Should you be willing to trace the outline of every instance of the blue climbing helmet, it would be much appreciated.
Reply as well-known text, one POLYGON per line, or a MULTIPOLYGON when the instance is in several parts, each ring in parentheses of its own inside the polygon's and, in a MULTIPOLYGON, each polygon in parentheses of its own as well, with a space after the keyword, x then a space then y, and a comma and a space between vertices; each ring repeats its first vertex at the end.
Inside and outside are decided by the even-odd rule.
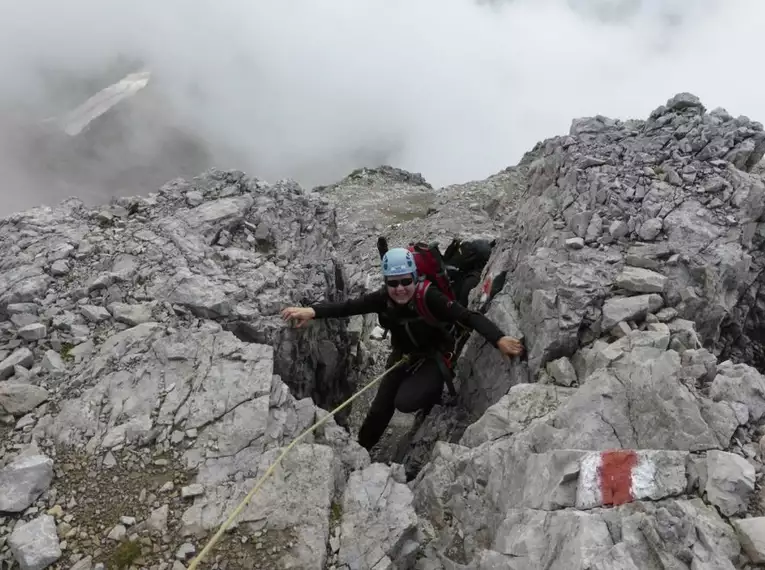
POLYGON ((384 277, 388 277, 411 274, 416 281, 417 277, 417 270, 414 258, 411 251, 405 248, 392 248, 385 253, 382 259, 382 270, 384 277))

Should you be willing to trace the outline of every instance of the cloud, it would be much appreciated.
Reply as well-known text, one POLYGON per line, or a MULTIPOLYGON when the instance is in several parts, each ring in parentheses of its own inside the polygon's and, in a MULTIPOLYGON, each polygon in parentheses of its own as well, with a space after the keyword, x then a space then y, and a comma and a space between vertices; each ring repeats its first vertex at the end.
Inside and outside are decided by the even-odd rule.
POLYGON ((290 176, 309 186, 335 180, 358 166, 386 163, 422 173, 432 184, 441 185, 483 178, 515 162, 539 140, 566 132, 573 117, 599 114, 622 118, 641 118, 678 91, 693 91, 708 107, 723 106, 731 112, 765 120, 765 83, 757 73, 758 38, 765 19, 765 4, 760 0, 696 0, 692 3, 663 0, 511 0, 478 3, 471 0, 136 0, 129 2, 0 0, 0 13, 13 15, 0 23, 0 213, 77 194, 94 199, 121 193, 146 193, 176 172, 190 175, 210 165, 241 168, 268 180, 290 176), (96 144, 84 149, 64 139, 51 143, 38 131, 30 144, 27 124, 71 109, 97 90, 142 66, 153 71, 150 93, 136 97, 96 144))

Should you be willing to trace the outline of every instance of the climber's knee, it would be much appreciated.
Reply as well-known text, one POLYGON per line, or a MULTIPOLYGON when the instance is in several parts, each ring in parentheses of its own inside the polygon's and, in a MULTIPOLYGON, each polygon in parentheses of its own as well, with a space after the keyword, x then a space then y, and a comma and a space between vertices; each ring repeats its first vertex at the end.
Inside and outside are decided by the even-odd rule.
POLYGON ((422 365, 418 367, 415 373, 405 379, 400 385, 395 398, 395 408, 402 413, 411 413, 421 410, 428 410, 439 401, 442 393, 444 380, 440 367, 434 359, 428 359, 422 365))

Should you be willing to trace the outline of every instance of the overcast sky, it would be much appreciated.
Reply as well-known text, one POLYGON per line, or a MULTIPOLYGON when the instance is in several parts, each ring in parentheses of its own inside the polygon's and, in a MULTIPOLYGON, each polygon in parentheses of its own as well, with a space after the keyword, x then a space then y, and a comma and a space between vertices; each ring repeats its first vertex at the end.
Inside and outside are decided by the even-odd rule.
MULTIPOLYGON (((759 70, 765 7, 764 0, 513 0, 477 3, 470 0, 75 0, 0 0, 0 117, 45 118, 46 114, 67 110, 87 98, 61 81, 68 76, 97 78, 121 55, 141 60, 152 71, 165 105, 156 122, 170 122, 210 142, 220 166, 241 168, 268 180, 292 176, 308 186, 335 180, 361 164, 385 162, 423 174, 435 186, 485 177, 515 162, 539 140, 567 132, 572 118, 598 113, 621 118, 642 118, 678 91, 695 92, 710 109, 718 106, 765 122, 765 83, 759 70), (694 6, 694 12, 670 11, 679 5, 694 6)), ((0 213, 42 202, 52 203, 78 191, 77 184, 64 189, 40 182, 33 153, 0 128, 0 213), (7 158, 10 150, 24 148, 23 160, 7 158)), ((144 136, 128 145, 128 151, 161 156, 163 143, 143 124, 144 136)), ((128 160, 123 146, 118 155, 98 162, 105 171, 128 160)), ((129 190, 104 187, 103 197, 129 190)))

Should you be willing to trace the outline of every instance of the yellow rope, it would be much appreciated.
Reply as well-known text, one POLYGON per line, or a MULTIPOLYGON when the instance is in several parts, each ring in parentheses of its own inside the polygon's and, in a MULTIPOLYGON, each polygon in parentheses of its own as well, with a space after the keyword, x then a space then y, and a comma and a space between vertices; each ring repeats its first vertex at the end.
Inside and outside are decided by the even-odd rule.
POLYGON ((200 562, 204 559, 236 517, 249 502, 286 455, 299 441, 325 423, 328 419, 347 406, 360 395, 379 382, 389 373, 398 366, 408 360, 409 356, 405 355, 402 359, 370 382, 360 390, 323 417, 300 435, 284 449, 277 459, 269 468, 243 500, 239 504, 215 534, 208 542, 200 553, 194 559, 188 567, 188 570, 195 570, 200 562))

